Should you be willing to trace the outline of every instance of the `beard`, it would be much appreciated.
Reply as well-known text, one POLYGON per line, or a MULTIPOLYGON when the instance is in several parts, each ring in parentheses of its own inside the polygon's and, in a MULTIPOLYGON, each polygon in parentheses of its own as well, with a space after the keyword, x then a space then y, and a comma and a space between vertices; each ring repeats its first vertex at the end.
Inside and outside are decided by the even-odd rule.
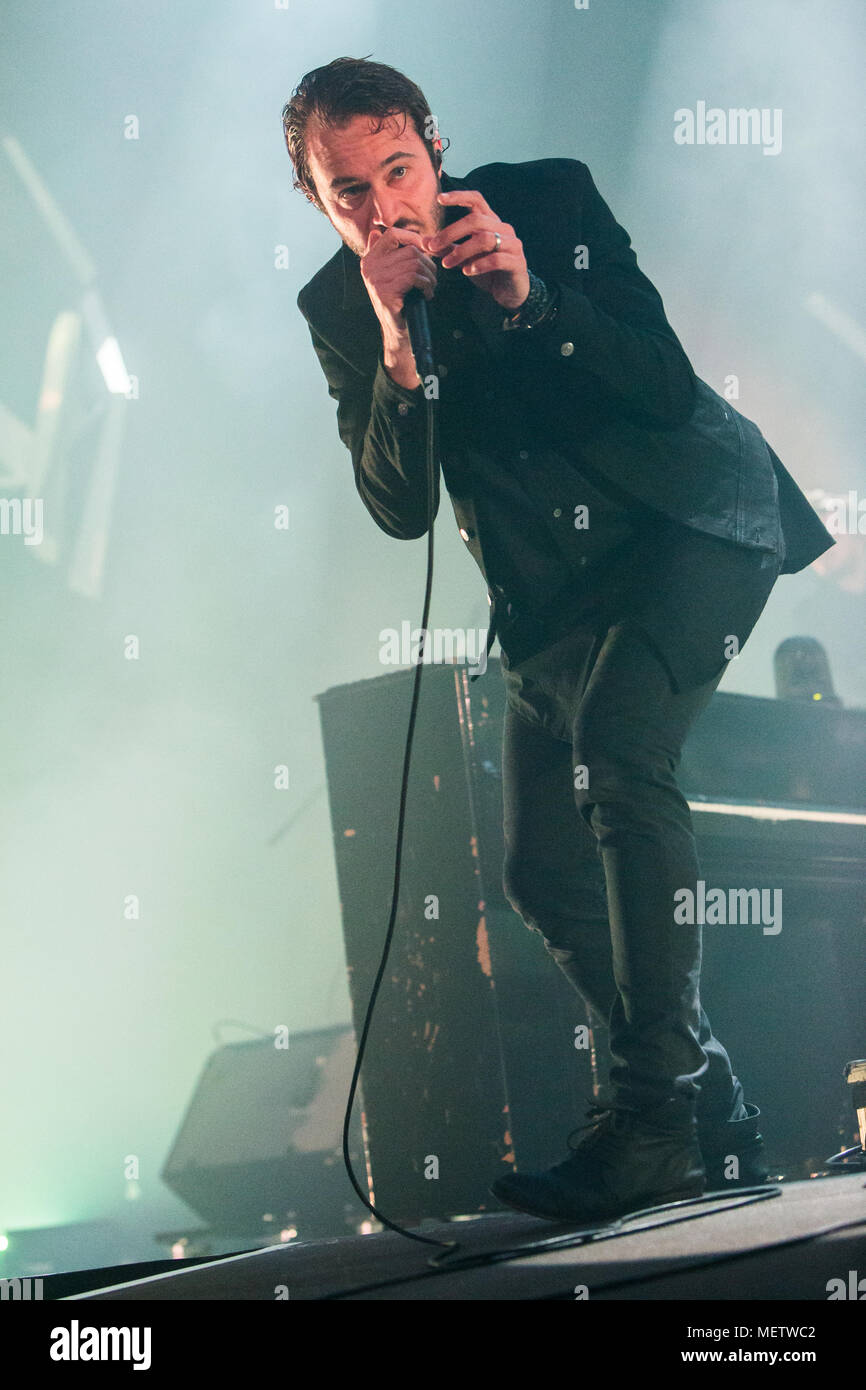
MULTIPOLYGON (((433 235, 444 227, 446 207, 436 202, 434 197, 434 201, 428 210, 428 223, 432 223, 432 230, 425 228, 421 235, 433 235)), ((341 238, 346 246, 360 259, 366 254, 366 245, 360 244, 352 238, 341 234, 341 238)), ((410 230, 419 231, 418 227, 414 227, 410 230)), ((444 250, 439 254, 445 254, 444 250)))

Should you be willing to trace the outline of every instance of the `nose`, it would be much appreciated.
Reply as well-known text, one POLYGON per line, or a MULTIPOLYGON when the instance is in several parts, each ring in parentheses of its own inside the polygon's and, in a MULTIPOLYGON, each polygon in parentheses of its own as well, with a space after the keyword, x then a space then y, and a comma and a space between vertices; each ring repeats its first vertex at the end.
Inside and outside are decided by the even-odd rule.
POLYGON ((394 225, 399 221, 401 204, 399 194, 386 187, 373 191, 373 222, 374 226, 380 227, 384 230, 394 225))

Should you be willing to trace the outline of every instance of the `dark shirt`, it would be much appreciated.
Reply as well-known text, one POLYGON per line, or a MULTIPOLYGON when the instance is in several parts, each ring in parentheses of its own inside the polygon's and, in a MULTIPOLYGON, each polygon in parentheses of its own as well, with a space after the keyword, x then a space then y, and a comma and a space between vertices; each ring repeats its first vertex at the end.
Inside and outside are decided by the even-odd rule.
POLYGON ((501 328, 502 311, 489 297, 476 295, 464 276, 440 271, 432 319, 441 339, 457 325, 476 338, 476 351, 465 353, 470 368, 461 375, 460 396, 477 404, 471 415, 474 450, 470 485, 480 528, 484 529, 486 558, 498 581, 491 586, 503 606, 497 617, 500 644, 515 661, 546 644, 549 634, 559 630, 564 613, 576 617, 599 608, 602 596, 611 592, 603 582, 637 538, 643 507, 625 492, 571 460, 564 475, 562 455, 554 451, 543 411, 536 411, 534 395, 527 393, 522 371, 501 328), (496 420, 497 449, 490 448, 491 420, 496 420))
POLYGON ((640 625, 667 665, 679 689, 709 679, 724 663, 731 635, 742 646, 759 615, 776 571, 772 554, 751 551, 680 524, 627 493, 586 463, 558 449, 543 412, 533 411, 534 398, 526 395, 520 366, 501 330, 501 311, 476 295, 467 301, 466 281, 444 273, 439 279, 434 318, 441 335, 458 323, 477 335, 478 353, 466 355, 475 366, 461 380, 460 389, 485 408, 474 413, 477 435, 471 483, 479 525, 485 527, 485 558, 501 582, 491 586, 503 605, 497 615, 497 636, 511 668, 546 648, 579 625, 601 630, 625 618, 640 625), (483 448, 492 418, 505 448, 483 448))

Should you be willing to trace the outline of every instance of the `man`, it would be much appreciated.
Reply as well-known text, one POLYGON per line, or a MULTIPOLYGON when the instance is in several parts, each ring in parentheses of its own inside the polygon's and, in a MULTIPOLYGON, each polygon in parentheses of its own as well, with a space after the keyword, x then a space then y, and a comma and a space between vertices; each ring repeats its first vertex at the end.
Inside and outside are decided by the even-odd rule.
POLYGON ((757 1121, 699 1002, 700 928, 675 921, 675 895, 699 879, 689 808, 673 778, 684 738, 758 618, 779 573, 800 570, 833 541, 756 428, 696 377, 653 288, 584 165, 571 159, 488 164, 459 179, 446 175, 435 121, 418 86, 385 64, 342 58, 305 76, 282 115, 297 186, 328 218, 344 244, 298 295, 352 461, 357 491, 380 528, 400 540, 423 536, 428 527, 425 390, 416 370, 402 307, 407 290, 418 285, 428 301, 439 388, 439 457, 461 534, 487 581, 507 694, 503 757, 505 888, 509 899, 610 1032, 610 1089, 571 1156, 548 1173, 500 1177, 492 1189, 506 1205, 552 1219, 604 1220, 647 1205, 696 1196, 709 1184, 762 1181, 766 1173, 757 1121))

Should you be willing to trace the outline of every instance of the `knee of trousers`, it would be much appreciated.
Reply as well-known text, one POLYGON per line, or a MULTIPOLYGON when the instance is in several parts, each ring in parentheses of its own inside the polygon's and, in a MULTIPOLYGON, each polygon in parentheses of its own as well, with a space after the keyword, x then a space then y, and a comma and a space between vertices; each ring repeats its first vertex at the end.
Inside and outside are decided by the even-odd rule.
POLYGON ((569 950, 580 940, 588 922, 608 924, 608 910, 604 878, 599 866, 597 874, 586 876, 569 891, 567 901, 554 900, 545 888, 544 879, 517 866, 506 858, 502 882, 504 896, 528 929, 540 935, 547 947, 569 950))
POLYGON ((660 715, 657 723, 646 711, 626 710, 619 712, 599 708, 596 700, 589 709, 581 708, 576 715, 571 731, 575 761, 599 772, 609 771, 613 776, 618 768, 665 767, 669 765, 672 751, 672 740, 660 715))
POLYGON ((575 760, 586 770, 575 788, 574 796, 577 809, 589 825, 593 806, 600 804, 630 804, 636 806, 652 801, 659 791, 669 792, 676 789, 673 766, 669 757, 650 750, 612 744, 596 753, 592 750, 582 750, 575 760))
POLYGON ((543 904, 540 900, 541 896, 526 873, 520 869, 506 856, 503 868, 502 886, 505 897, 514 910, 531 930, 538 930, 537 915, 538 908, 543 912, 543 904))

